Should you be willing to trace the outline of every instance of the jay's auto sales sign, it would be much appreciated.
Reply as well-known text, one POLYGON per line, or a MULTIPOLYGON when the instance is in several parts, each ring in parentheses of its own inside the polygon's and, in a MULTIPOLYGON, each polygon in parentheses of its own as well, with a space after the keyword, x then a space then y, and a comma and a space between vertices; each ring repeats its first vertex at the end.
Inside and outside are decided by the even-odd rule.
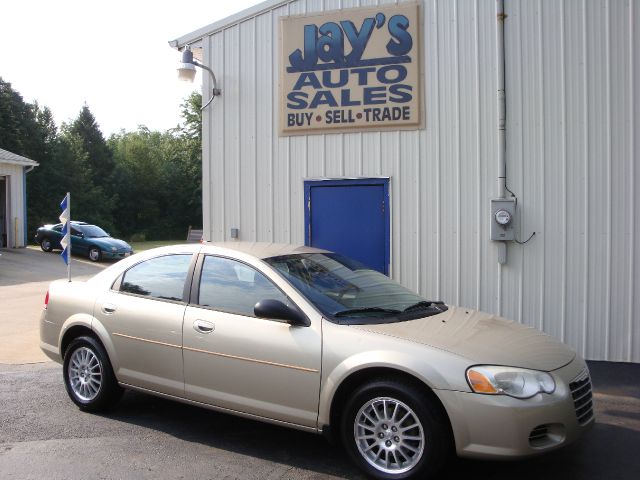
POLYGON ((418 30, 419 20, 418 3, 362 9, 348 9, 304 16, 282 17, 280 28, 280 135, 324 133, 330 131, 406 129, 421 128, 422 118, 420 94, 420 62, 418 30))

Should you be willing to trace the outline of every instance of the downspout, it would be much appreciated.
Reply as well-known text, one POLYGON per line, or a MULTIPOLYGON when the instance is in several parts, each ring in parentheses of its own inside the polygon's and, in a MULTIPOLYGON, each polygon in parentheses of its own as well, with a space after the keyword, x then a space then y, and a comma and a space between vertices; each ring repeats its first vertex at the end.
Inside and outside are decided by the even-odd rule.
MULTIPOLYGON (((498 134, 498 153, 497 157, 498 165, 498 198, 503 200, 506 196, 506 106, 505 83, 505 57, 504 24, 505 17, 504 8, 504 0, 496 0, 496 72, 497 94, 498 134)), ((498 254, 498 262, 504 265, 507 261, 507 243, 504 241, 497 242, 498 254)))
MULTIPOLYGON (((23 168, 23 212, 24 216, 23 227, 24 234, 23 241, 25 248, 28 243, 28 228, 27 215, 28 217, 27 208, 27 178, 26 180, 27 173, 29 173, 35 168, 35 164, 31 166, 23 168)), ((15 240, 17 245, 17 238, 16 240, 15 240)))
POLYGON ((497 89, 498 136, 498 198, 504 199, 506 195, 506 111, 505 84, 505 55, 504 32, 504 0, 496 0, 496 6, 497 24, 496 33, 497 89))

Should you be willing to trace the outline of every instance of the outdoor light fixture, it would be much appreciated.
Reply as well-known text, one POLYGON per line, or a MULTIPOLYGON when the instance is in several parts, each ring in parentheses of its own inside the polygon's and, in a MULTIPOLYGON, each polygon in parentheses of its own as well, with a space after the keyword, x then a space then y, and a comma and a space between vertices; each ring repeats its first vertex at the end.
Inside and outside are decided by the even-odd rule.
POLYGON ((193 82, 196 74, 196 66, 209 72, 211 76, 213 85, 211 97, 201 109, 204 110, 212 101, 215 97, 221 94, 221 90, 217 86, 217 81, 215 75, 211 69, 193 59, 193 54, 189 46, 186 46, 182 53, 182 61, 179 66, 178 71, 178 78, 183 81, 193 82))

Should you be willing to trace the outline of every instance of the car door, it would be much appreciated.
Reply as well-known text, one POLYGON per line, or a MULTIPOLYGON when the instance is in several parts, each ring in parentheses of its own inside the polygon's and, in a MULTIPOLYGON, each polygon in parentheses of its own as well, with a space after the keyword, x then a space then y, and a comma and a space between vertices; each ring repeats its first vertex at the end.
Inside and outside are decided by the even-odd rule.
POLYGON ((86 242, 84 239, 84 233, 78 228, 72 226, 70 234, 72 248, 72 253, 81 254, 87 254, 87 249, 86 242))
MULTIPOLYGON (((46 233, 41 236, 43 237, 47 237, 51 240, 52 248, 61 248, 60 241, 63 236, 61 232, 62 228, 62 223, 54 226, 46 233)), ((39 239, 42 240, 42 238, 39 239)))
POLYGON ((159 256, 137 263, 123 273, 110 290, 99 297, 94 308, 94 316, 105 328, 113 343, 117 358, 116 376, 120 382, 164 393, 182 396, 184 392, 182 349, 182 327, 185 308, 185 289, 193 255, 185 253, 159 256))
POLYGON ((201 255, 196 268, 190 305, 186 308, 183 335, 183 347, 185 378, 185 395, 190 399, 245 413, 316 428, 320 379, 321 351, 320 320, 312 320, 309 327, 293 326, 285 322, 258 318, 253 315, 253 307, 259 300, 274 299, 290 303, 290 299, 263 273, 253 266, 234 259, 212 255, 201 255))

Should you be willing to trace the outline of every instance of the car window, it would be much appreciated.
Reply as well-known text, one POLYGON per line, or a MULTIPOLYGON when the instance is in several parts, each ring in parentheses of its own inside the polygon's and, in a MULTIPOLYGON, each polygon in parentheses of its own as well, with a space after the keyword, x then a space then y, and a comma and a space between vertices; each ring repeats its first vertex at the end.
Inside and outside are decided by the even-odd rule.
POLYGON ((191 254, 177 254, 158 257, 139 263, 125 272, 120 288, 121 292, 129 293, 162 299, 179 301, 183 300, 183 292, 191 258, 191 254))
POLYGON ((226 258, 211 256, 206 256, 203 265, 200 282, 198 304, 219 310, 249 316, 254 316, 254 305, 261 300, 270 299, 280 300, 288 305, 288 298, 264 275, 246 264, 226 258))
POLYGON ((372 316, 378 324, 381 318, 399 319, 403 314, 418 315, 434 314, 441 312, 441 307, 432 307, 433 303, 402 286, 388 277, 357 262, 337 254, 327 253, 313 253, 311 254, 295 254, 268 258, 264 261, 272 266, 320 310, 328 316, 333 316, 365 319, 372 316))
POLYGON ((62 230, 62 225, 54 225, 56 226, 52 227, 52 230, 59 232, 62 230))
POLYGON ((107 237, 110 235, 109 234, 99 227, 92 225, 87 225, 82 227, 82 230, 86 237, 91 238, 96 238, 107 237))
POLYGON ((71 234, 77 236, 79 236, 81 232, 77 229, 73 227, 71 229, 71 234))

